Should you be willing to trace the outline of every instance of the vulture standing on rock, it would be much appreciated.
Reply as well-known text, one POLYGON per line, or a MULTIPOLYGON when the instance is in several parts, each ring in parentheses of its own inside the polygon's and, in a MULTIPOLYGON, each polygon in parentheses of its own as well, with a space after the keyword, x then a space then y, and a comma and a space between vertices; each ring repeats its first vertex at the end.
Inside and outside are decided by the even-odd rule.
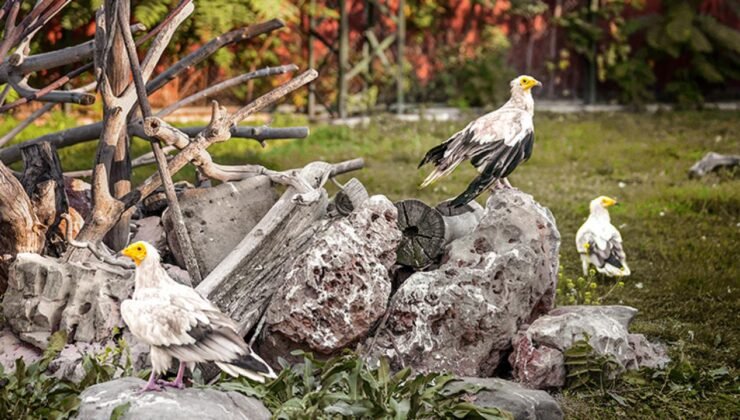
POLYGON ((160 385, 182 388, 185 365, 193 369, 195 362, 213 361, 224 371, 233 376, 245 376, 255 381, 264 382, 265 378, 275 378, 274 372, 257 354, 253 352, 238 333, 236 324, 216 307, 190 287, 182 285, 172 280, 160 263, 160 255, 153 246, 145 242, 136 242, 123 249, 122 254, 132 259, 136 265, 135 276, 135 288, 132 298, 123 301, 121 307, 122 318, 134 336, 151 346, 150 354, 152 372, 148 382, 142 391, 161 390, 160 385), (163 373, 170 367, 173 357, 181 362, 174 382, 156 381, 157 375, 163 373))
POLYGON ((615 199, 603 195, 590 202, 590 214, 586 222, 581 226, 576 235, 576 246, 581 257, 584 276, 588 273, 589 265, 593 264, 598 272, 611 277, 630 276, 630 270, 626 262, 626 256, 622 244, 622 238, 620 232, 610 223, 610 216, 607 208, 617 204, 615 199))
POLYGON ((462 194, 453 200, 451 205, 455 207, 463 206, 481 194, 485 189, 500 185, 502 181, 506 187, 511 187, 506 178, 521 163, 529 159, 532 153, 534 141, 534 129, 533 122, 534 104, 531 89, 536 86, 541 86, 540 82, 529 76, 523 75, 511 81, 511 98, 502 107, 471 122, 462 130, 456 133, 446 141, 428 151, 418 167, 431 163, 435 166, 434 171, 426 178, 421 187, 425 187, 441 177, 448 175, 462 162, 469 159, 480 173, 462 194))

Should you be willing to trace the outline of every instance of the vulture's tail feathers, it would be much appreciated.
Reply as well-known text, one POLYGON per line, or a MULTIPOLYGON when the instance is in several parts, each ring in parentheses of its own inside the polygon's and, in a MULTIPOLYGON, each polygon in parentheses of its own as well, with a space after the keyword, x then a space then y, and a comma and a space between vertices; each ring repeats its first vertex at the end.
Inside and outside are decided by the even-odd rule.
POLYGON ((487 184, 480 179, 482 177, 477 177, 468 187, 465 191, 453 200, 450 205, 453 208, 458 208, 463 206, 473 200, 486 188, 487 184))
POLYGON ((277 377, 271 367, 253 351, 250 352, 242 356, 238 359, 228 362, 216 362, 217 365, 225 372, 233 376, 244 376, 252 380, 262 383, 264 383, 266 379, 273 379, 277 377))

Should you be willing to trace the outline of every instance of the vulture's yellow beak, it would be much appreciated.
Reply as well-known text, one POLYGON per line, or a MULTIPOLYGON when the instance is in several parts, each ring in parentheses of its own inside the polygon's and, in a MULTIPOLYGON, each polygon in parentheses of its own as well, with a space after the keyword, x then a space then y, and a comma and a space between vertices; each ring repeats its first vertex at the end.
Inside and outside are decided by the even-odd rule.
POLYGON ((607 197, 603 197, 601 201, 603 207, 607 208, 619 204, 617 200, 613 198, 607 197))
POLYGON ((146 246, 141 242, 135 242, 127 247, 121 251, 121 254, 128 257, 132 259, 138 267, 146 257, 147 253, 146 246))

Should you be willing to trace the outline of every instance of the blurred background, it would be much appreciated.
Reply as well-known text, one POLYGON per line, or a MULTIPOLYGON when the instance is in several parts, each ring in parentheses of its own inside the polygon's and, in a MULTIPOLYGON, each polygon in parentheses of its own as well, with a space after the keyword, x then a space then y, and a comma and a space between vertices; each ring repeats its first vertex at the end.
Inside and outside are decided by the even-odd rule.
MULTIPOLYGON (((271 36, 255 39, 250 46, 239 43, 212 56, 207 65, 197 67, 159 91, 153 105, 164 105, 225 78, 267 66, 294 63, 301 68, 314 67, 322 74, 307 96, 304 90, 291 98, 296 110, 315 116, 343 117, 353 114, 404 110, 411 106, 492 107, 507 99, 509 79, 518 74, 530 74, 545 83, 537 98, 595 103, 622 104, 638 109, 652 102, 667 102, 681 108, 696 108, 707 102, 734 100, 740 97, 740 0, 353 0, 196 0, 196 11, 176 35, 168 56, 171 62, 223 32, 271 18, 284 19, 288 27, 271 36)), ((89 40, 94 33, 93 15, 101 0, 72 1, 67 11, 46 27, 46 36, 36 38, 32 51, 47 51, 89 40)), ((133 19, 151 27, 155 26, 177 2, 173 0, 134 0, 133 19)), ((215 98, 228 105, 245 102, 287 78, 256 79, 215 98)), ((39 86, 73 68, 58 68, 30 82, 39 86)), ((167 55, 159 67, 168 66, 167 55)))

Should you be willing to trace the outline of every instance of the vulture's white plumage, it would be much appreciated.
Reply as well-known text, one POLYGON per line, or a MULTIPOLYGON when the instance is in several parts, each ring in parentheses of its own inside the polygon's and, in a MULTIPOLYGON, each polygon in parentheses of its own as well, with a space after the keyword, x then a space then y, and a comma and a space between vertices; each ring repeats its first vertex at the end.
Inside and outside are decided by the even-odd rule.
POLYGON ((173 357, 179 359, 180 365, 177 378, 172 382, 158 383, 181 388, 185 365, 193 367, 196 362, 214 362, 223 370, 233 376, 244 376, 263 383, 265 378, 275 378, 274 372, 257 354, 253 352, 238 333, 236 324, 216 307, 190 287, 175 282, 167 273, 160 263, 159 253, 153 246, 145 242, 135 242, 121 252, 136 262, 135 289, 132 298, 122 301, 121 315, 132 334, 151 347, 152 376, 144 390, 159 390, 155 377, 164 372, 171 366, 173 357))
POLYGON ((617 204, 617 200, 604 196, 600 196, 590 202, 590 214, 586 222, 581 226, 576 235, 576 246, 582 261, 584 275, 587 275, 589 266, 593 265, 598 272, 613 277, 626 276, 630 275, 630 270, 626 262, 626 256, 623 248, 621 234, 611 223, 608 207, 617 204))
POLYGON ((501 179, 507 185, 506 177, 521 163, 529 159, 533 151, 534 139, 534 127, 533 123, 534 105, 531 89, 535 86, 541 86, 540 82, 529 76, 520 76, 511 81, 511 97, 502 107, 471 122, 465 128, 451 136, 447 141, 429 150, 418 166, 420 167, 431 162, 435 168, 421 185, 422 189, 439 178, 449 174, 463 161, 470 160, 472 165, 478 169, 480 175, 474 179, 463 193, 453 200, 452 205, 456 207, 462 206, 474 199, 486 189, 498 184, 501 179))

